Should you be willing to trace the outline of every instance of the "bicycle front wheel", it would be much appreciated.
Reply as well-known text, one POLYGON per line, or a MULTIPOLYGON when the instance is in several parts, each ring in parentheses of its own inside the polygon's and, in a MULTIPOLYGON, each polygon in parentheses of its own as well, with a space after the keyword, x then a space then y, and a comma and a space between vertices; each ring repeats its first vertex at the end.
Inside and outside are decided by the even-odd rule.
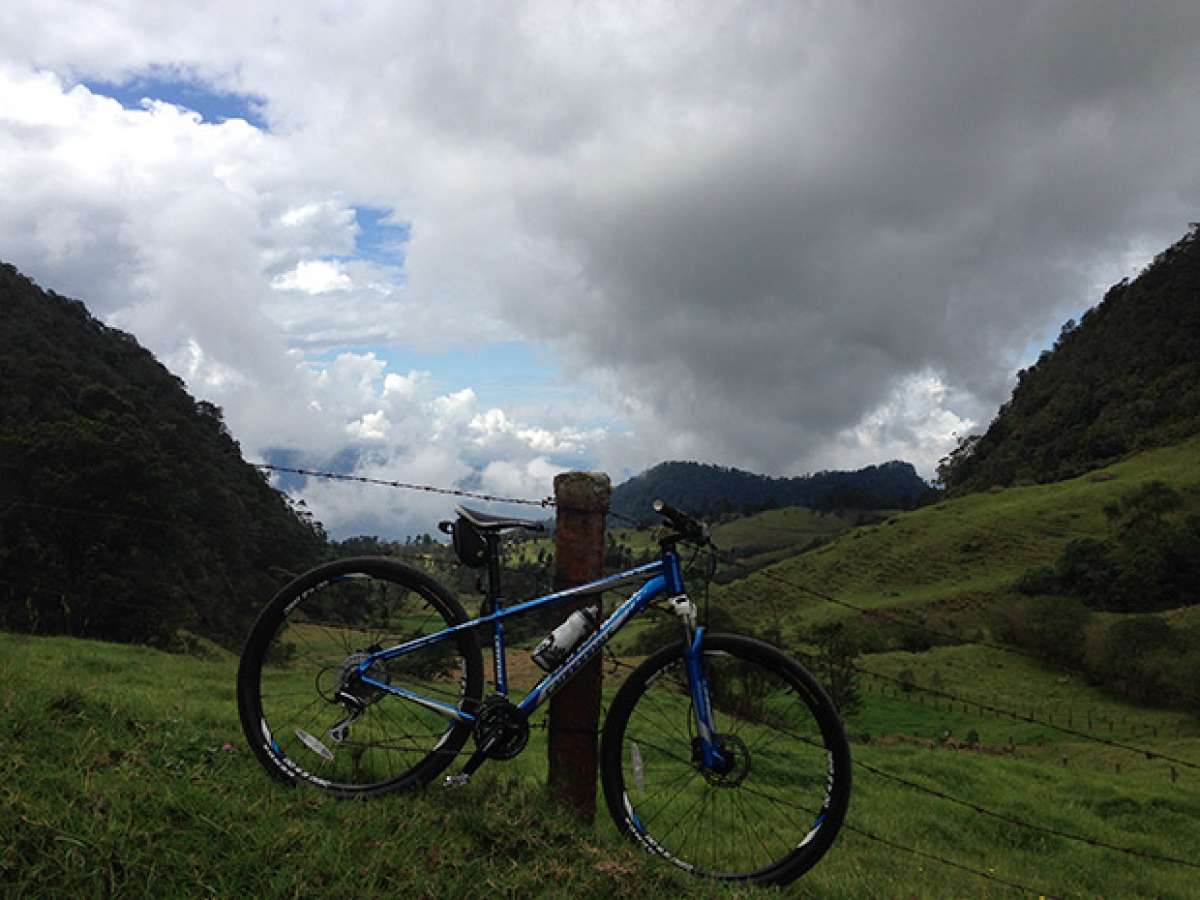
POLYGON ((244 732, 259 761, 268 771, 290 783, 305 783, 344 797, 368 796, 428 782, 453 761, 472 731, 448 715, 450 710, 476 711, 484 684, 482 657, 473 633, 466 631, 403 656, 373 663, 365 674, 372 680, 434 701, 422 704, 363 682, 354 674, 371 654, 467 621, 458 600, 425 574, 386 558, 353 558, 322 565, 285 586, 260 615, 244 648, 238 675, 238 706, 244 732))
POLYGON ((724 880, 747 880, 765 884, 787 884, 812 867, 831 846, 848 807, 851 779, 849 750, 836 709, 820 686, 800 664, 769 644, 742 635, 703 635, 702 667, 708 683, 716 743, 723 759, 718 768, 704 766, 682 644, 663 649, 638 666, 618 692, 605 723, 602 750, 602 778, 607 805, 619 828, 648 850, 697 875, 724 880))

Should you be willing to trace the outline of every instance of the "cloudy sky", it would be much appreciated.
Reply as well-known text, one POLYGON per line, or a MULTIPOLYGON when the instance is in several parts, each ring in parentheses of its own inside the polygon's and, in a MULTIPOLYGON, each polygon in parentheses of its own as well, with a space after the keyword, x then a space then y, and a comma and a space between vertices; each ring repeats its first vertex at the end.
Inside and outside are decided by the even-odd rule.
MULTIPOLYGON (((200 396, 218 404, 248 457, 351 470, 364 475, 541 498, 562 468, 601 468, 618 480, 664 458, 691 458, 782 475, 908 458, 927 476, 958 435, 985 427, 1015 379, 1059 329, 1200 219, 1200 4, 1143 2, 860 2, 637 3, 91 2, 6 0, 0 17, 0 258, 135 335, 200 396)), ((450 507, 446 499, 312 481, 298 489, 335 534, 425 529, 450 507)))

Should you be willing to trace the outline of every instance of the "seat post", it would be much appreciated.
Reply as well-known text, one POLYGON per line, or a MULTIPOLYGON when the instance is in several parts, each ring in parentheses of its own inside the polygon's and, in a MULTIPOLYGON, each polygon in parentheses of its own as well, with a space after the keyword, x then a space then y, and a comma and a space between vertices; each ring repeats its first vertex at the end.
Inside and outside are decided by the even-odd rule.
MULTIPOLYGON (((486 607, 490 613, 497 613, 502 607, 500 553, 500 536, 497 530, 483 531, 487 549, 487 588, 486 607)), ((499 620, 492 622, 493 678, 495 691, 501 696, 508 695, 504 634, 504 624, 499 620)), ((472 764, 478 765, 473 756, 463 773, 470 773, 472 764)))
POLYGON ((487 548, 487 598, 489 611, 496 611, 496 603, 501 597, 500 535, 494 531, 485 531, 484 535, 487 548))

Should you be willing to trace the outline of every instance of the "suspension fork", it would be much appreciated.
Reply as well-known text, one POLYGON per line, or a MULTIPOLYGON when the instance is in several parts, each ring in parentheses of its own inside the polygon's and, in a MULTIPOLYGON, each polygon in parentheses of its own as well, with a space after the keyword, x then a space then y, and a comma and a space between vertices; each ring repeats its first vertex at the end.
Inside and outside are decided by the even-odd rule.
POLYGON ((678 557, 673 548, 664 547, 664 574, 669 592, 668 603, 681 621, 683 628, 683 652, 699 744, 699 753, 693 752, 697 762, 702 762, 705 769, 714 769, 724 765, 725 760, 714 741, 715 732, 708 681, 703 662, 703 640, 705 628, 697 625, 697 609, 685 593, 678 557))
MULTIPOLYGON (((714 738, 716 733, 711 703, 708 678, 703 663, 703 641, 705 629, 702 625, 693 628, 685 624, 684 656, 699 744, 698 762, 702 762, 705 769, 718 768, 724 763, 724 759, 714 738)), ((684 600, 690 607, 690 601, 684 600)))

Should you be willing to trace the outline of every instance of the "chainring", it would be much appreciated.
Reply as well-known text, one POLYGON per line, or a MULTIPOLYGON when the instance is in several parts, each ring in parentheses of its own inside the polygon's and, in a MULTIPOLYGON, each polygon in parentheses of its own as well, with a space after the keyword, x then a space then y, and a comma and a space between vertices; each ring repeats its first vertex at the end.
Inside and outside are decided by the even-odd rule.
POLYGON ((529 737, 529 724, 518 708, 502 696, 493 695, 483 701, 478 714, 475 731, 476 745, 482 747, 490 740, 494 739, 486 754, 489 758, 499 760, 508 760, 518 755, 527 745, 529 737))

